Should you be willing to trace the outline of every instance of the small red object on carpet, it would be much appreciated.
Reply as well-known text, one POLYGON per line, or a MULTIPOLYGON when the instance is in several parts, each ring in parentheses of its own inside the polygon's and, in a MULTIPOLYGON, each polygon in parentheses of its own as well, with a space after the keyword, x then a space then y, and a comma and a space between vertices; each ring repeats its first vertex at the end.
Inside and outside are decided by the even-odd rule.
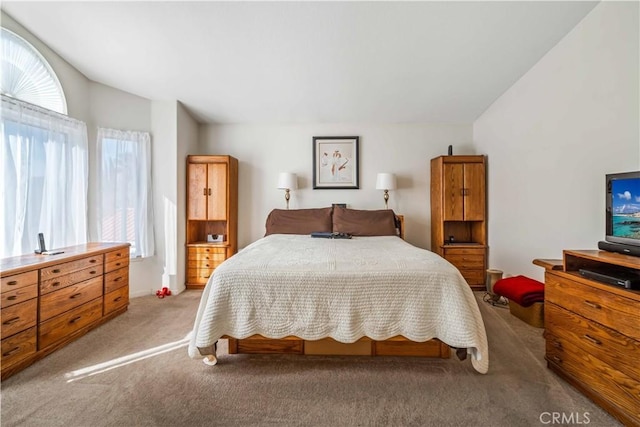
POLYGON ((515 302, 523 307, 528 307, 537 302, 544 302, 544 284, 539 281, 520 275, 517 276, 501 279, 496 282, 493 287, 493 292, 515 302))

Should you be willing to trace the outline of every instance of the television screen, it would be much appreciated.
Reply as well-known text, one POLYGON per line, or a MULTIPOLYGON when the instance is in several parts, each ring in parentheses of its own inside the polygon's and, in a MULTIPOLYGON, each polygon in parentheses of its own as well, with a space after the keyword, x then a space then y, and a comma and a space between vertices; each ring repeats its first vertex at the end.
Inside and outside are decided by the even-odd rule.
POLYGON ((607 189, 608 195, 607 218, 608 222, 607 227, 607 234, 608 240, 631 244, 640 245, 640 174, 634 173, 627 173, 623 174, 615 174, 607 176, 607 189))

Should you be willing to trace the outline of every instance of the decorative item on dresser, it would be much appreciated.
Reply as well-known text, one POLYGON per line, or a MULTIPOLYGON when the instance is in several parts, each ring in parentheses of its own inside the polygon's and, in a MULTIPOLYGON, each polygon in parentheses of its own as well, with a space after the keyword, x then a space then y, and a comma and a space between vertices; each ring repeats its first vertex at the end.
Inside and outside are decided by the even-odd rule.
POLYGON ((486 156, 480 155, 465 156, 456 154, 455 156, 441 156, 431 159, 431 250, 445 258, 457 267, 473 290, 485 290, 485 279, 487 240, 486 223, 486 174, 485 170, 486 156))
POLYGON ((219 264, 237 252, 238 182, 238 160, 233 157, 225 155, 189 155, 187 159, 187 194, 186 255, 187 266, 186 284, 187 288, 203 288, 214 270, 219 264))
POLYGON ((563 255, 563 269, 557 269, 553 264, 534 261, 534 263, 545 267, 545 328, 546 350, 545 357, 548 367, 597 403, 626 425, 640 425, 640 291, 629 290, 620 286, 606 284, 580 276, 579 269, 622 269, 640 274, 640 258, 603 251, 591 250, 564 250, 563 255))
POLYGON ((0 260, 2 341, 1 348, 2 375, 3 379, 26 367, 110 319, 126 311, 129 300, 129 244, 109 243, 89 243, 63 248, 64 253, 51 256, 29 254, 0 260))

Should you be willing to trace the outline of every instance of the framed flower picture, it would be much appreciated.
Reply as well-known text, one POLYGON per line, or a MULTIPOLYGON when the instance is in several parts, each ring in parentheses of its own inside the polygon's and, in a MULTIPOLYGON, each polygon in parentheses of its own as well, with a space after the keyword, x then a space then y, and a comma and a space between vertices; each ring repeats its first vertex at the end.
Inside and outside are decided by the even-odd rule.
POLYGON ((353 136, 351 137, 313 137, 313 189, 359 189, 359 137, 353 136))

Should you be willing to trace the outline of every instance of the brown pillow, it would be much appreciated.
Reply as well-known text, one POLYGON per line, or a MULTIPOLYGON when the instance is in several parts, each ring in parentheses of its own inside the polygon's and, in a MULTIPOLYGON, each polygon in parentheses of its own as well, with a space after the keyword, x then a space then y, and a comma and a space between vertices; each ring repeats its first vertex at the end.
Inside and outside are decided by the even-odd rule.
POLYGON ((272 234, 309 234, 316 231, 331 232, 332 228, 332 221, 331 219, 332 207, 326 208, 303 209, 291 210, 287 210, 275 209, 271 211, 266 220, 266 231, 265 236, 272 234))
POLYGON ((356 236, 378 236, 397 235, 394 212, 390 209, 382 210, 359 210, 336 207, 333 213, 333 232, 347 233, 356 236))

